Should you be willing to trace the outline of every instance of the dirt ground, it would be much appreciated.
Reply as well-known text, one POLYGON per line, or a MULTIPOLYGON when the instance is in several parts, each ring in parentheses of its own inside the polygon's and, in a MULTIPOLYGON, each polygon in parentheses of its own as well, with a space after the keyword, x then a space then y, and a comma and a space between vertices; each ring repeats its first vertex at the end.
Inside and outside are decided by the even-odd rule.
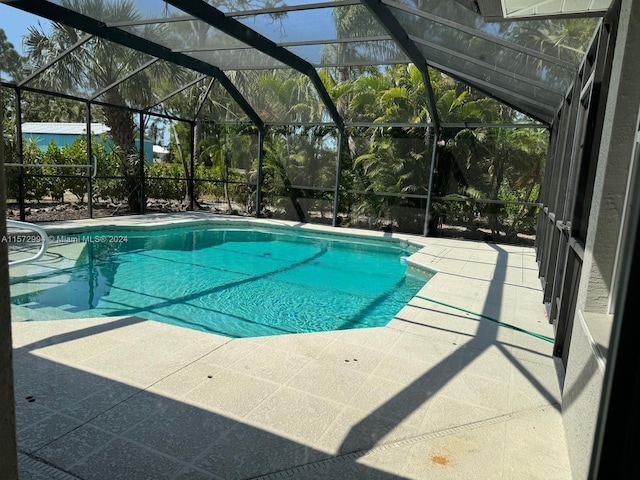
MULTIPOLYGON (((87 205, 72 201, 61 204, 49 202, 27 203, 25 210, 25 221, 34 223, 83 219, 89 218, 87 205)), ((514 238, 507 238, 502 235, 497 238, 493 236, 489 230, 478 228, 473 232, 462 226, 442 224, 435 232, 429 234, 435 236, 508 244, 514 244, 526 246, 533 246, 535 242, 535 235, 527 235, 519 234, 514 238)), ((93 204, 93 218, 105 218, 130 214, 127 204, 116 204, 105 202, 99 202, 93 204)), ((155 200, 150 199, 147 203, 146 213, 166 213, 186 211, 189 205, 179 201, 155 200)), ((226 203, 210 200, 200 201, 198 211, 207 212, 214 214, 228 214, 226 203)), ((7 219, 20 220, 19 204, 15 203, 7 203, 7 219)), ((233 205, 232 214, 249 216, 240 205, 233 205)))

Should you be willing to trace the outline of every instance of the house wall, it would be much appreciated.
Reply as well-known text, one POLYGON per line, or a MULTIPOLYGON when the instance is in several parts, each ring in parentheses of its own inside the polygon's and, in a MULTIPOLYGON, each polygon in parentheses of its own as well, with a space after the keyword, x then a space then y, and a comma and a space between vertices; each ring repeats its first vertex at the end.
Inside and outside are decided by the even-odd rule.
MULTIPOLYGON (((61 148, 68 145, 72 145, 76 139, 80 137, 79 135, 71 134, 27 133, 23 135, 23 139, 35 142, 39 146, 41 150, 46 151, 49 145, 52 141, 61 148)), ((144 150, 145 160, 148 164, 153 162, 153 143, 149 141, 144 141, 144 150)), ((112 146, 115 146, 114 142, 109 138, 107 138, 107 143, 112 146)), ((140 141, 136 138, 135 143, 136 148, 139 149, 140 141)))
POLYGON ((78 135, 62 134, 44 134, 26 133, 28 134, 23 134, 23 138, 26 140, 36 144, 41 150, 46 151, 49 145, 52 141, 59 147, 70 145, 78 138, 78 135))
POLYGON ((614 309, 617 279, 617 266, 628 254, 621 242, 627 199, 631 197, 629 179, 633 159, 640 107, 640 45, 640 1, 622 0, 621 11, 606 108, 594 185, 594 190, 583 264, 580 280, 562 401, 563 419, 566 431, 573 478, 579 480, 588 478, 606 364, 606 358, 612 322, 616 320, 614 309))

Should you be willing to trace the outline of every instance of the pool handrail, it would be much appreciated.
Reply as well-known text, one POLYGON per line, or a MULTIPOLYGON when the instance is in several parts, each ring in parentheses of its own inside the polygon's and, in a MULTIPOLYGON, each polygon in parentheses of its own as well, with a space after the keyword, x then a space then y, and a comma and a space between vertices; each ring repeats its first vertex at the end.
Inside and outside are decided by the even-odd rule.
POLYGON ((50 167, 61 168, 85 168, 91 171, 91 179, 95 178, 97 171, 97 157, 93 154, 91 164, 51 164, 33 163, 29 164, 21 163, 4 163, 4 167, 15 167, 23 169, 26 168, 46 168, 50 167))
POLYGON ((7 227, 21 228, 34 231, 39 235, 42 242, 40 249, 33 257, 12 261, 9 262, 9 267, 32 262, 38 260, 44 256, 49 246, 49 237, 45 230, 34 224, 26 222, 11 220, 6 220, 7 227))

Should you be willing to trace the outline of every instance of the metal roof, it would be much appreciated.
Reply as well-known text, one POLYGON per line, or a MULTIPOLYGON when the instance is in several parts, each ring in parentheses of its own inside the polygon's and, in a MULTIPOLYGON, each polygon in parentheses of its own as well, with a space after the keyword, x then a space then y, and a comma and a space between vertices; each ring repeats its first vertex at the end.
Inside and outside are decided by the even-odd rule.
MULTIPOLYGON (((87 128, 87 124, 85 123, 31 122, 26 122, 22 124, 22 134, 57 134, 80 135, 86 134, 87 128)), ((110 131, 109 127, 102 123, 91 123, 91 134, 101 135, 110 131)))
POLYGON ((512 107, 535 120, 551 124, 570 89, 606 2, 583 0, 561 2, 555 10, 548 10, 552 2, 502 0, 500 14, 496 2, 457 0, 218 0, 209 2, 192 0, 110 0, 85 2, 80 0, 0 0, 4 4, 66 26, 67 38, 44 56, 42 64, 30 66, 21 77, 3 83, 27 90, 45 90, 101 104, 120 105, 152 113, 167 113, 167 106, 197 89, 207 91, 215 101, 199 98, 191 108, 211 121, 252 123, 261 126, 268 122, 333 124, 339 126, 359 120, 344 118, 328 88, 323 71, 337 68, 344 73, 363 66, 382 68, 388 65, 413 63, 422 75, 425 88, 425 103, 433 123, 440 124, 428 67, 436 69, 512 107), (101 83, 80 67, 71 72, 64 62, 70 58, 89 66, 94 59, 87 53, 99 49, 114 52, 113 59, 128 57, 127 69, 113 66, 118 75, 105 75, 101 83), (285 99, 256 92, 259 74, 267 71, 276 72, 285 99), (512 21, 502 17, 525 11, 531 13, 526 21, 512 21), (73 82, 55 82, 66 75, 77 79, 73 82), (570 24, 557 19, 569 12, 570 24))

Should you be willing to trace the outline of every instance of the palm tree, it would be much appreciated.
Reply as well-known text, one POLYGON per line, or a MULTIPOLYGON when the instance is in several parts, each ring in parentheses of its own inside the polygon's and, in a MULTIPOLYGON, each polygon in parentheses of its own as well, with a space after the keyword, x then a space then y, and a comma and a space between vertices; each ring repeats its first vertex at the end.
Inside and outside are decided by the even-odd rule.
MULTIPOLYGON (((148 56, 125 47, 113 44, 100 38, 94 38, 60 59, 33 80, 33 84, 53 91, 64 92, 81 97, 85 94, 98 91, 130 74, 150 60, 148 56)), ((126 81, 108 90, 103 96, 104 102, 115 107, 102 107, 105 122, 110 128, 110 135, 117 147, 127 192, 127 199, 130 210, 135 213, 142 211, 143 203, 140 194, 139 162, 140 157, 135 146, 136 125, 131 111, 114 106, 120 105, 124 106, 131 102, 145 105, 151 103, 152 93, 152 79, 144 70, 126 81)), ((33 70, 49 62, 80 40, 82 32, 62 24, 53 22, 51 31, 47 32, 40 26, 30 26, 24 42, 29 64, 33 70)), ((62 6, 96 18, 107 18, 113 22, 139 20, 140 16, 132 0, 118 0, 107 2, 100 0, 62 0, 62 6)), ((166 66, 164 75, 169 78, 175 74, 175 70, 166 66)), ((157 26, 145 26, 148 35, 153 37, 153 29, 157 26)))
POLYGON ((269 140, 265 142, 265 151, 263 169, 264 180, 263 185, 266 198, 273 195, 272 204, 283 206, 287 217, 293 216, 292 207, 299 222, 307 222, 307 217, 299 201, 305 194, 298 188, 294 187, 290 177, 291 171, 295 171, 297 161, 295 153, 290 151, 286 136, 286 127, 281 127, 270 130, 269 140))
MULTIPOLYGON (((502 35, 506 39, 572 63, 577 67, 582 62, 599 20, 595 18, 569 18, 565 19, 552 19, 540 21, 506 22, 501 27, 502 35)), ((511 56, 512 67, 523 74, 540 80, 551 87, 563 90, 567 89, 573 77, 546 61, 528 56, 511 56)))
MULTIPOLYGON (((366 47, 361 44, 354 45, 349 43, 340 42, 333 44, 329 44, 324 47, 323 58, 332 60, 338 66, 334 69, 327 69, 337 85, 343 85, 354 81, 363 73, 367 71, 371 72, 375 69, 368 67, 358 67, 354 68, 346 66, 351 62, 356 63, 369 55, 373 58, 380 58, 384 56, 389 48, 397 48, 389 43, 378 44, 371 41, 366 47)), ((337 39, 343 39, 387 34, 377 20, 367 9, 364 5, 348 5, 332 8, 332 14, 335 26, 337 39)), ((350 96, 339 96, 336 100, 336 106, 340 114, 344 116, 347 112, 350 101, 350 96)))
MULTIPOLYGON (((352 84, 352 106, 358 117, 371 122, 380 123, 379 127, 370 127, 365 131, 368 138, 365 149, 361 148, 354 160, 353 170, 364 190, 404 194, 427 194, 431 145, 433 134, 430 128, 409 126, 391 128, 384 125, 391 122, 428 123, 430 119, 422 76, 414 64, 390 66, 381 72, 361 77, 352 84)), ((424 201, 413 197, 387 198, 381 200, 373 195, 366 195, 363 200, 370 212, 379 217, 394 218, 402 231, 422 231, 420 216, 415 214, 417 210, 424 212, 424 201)))
POLYGON ((324 113, 324 105, 320 99, 314 86, 306 75, 280 70, 273 71, 261 74, 256 79, 256 85, 254 89, 256 96, 250 99, 263 119, 267 121, 284 121, 295 123, 316 122, 321 121, 324 113))
MULTIPOLYGON (((289 126, 269 129, 271 134, 265 138, 264 177, 265 193, 282 198, 285 203, 287 215, 293 216, 293 212, 299 221, 307 222, 307 216, 299 200, 308 196, 308 192, 297 186, 318 186, 317 182, 321 183, 323 187, 327 185, 327 174, 334 180, 335 164, 335 153, 332 159, 329 175, 326 169, 327 162, 323 162, 326 149, 324 142, 325 132, 323 127, 289 126)), ((253 89, 245 89, 250 95, 246 96, 262 118, 268 121, 286 121, 296 124, 322 121, 326 116, 325 107, 309 77, 298 73, 281 70, 273 70, 256 76, 253 89)))
MULTIPOLYGON (((501 106, 494 100, 478 94, 464 85, 438 72, 430 71, 437 100, 437 111, 442 122, 461 123, 469 122, 488 123, 496 122, 500 118, 501 106)), ((443 147, 438 150, 438 161, 433 184, 433 193, 437 196, 460 195, 467 195, 469 191, 471 175, 467 174, 466 159, 460 153, 461 144, 459 140, 466 134, 467 129, 444 128, 440 133, 439 139, 443 147)), ((506 112, 513 114, 512 110, 503 108, 504 118, 508 116, 506 112)))
MULTIPOLYGON (((216 170, 222 181, 224 198, 227 208, 227 213, 232 213, 230 185, 241 177, 242 170, 246 178, 251 173, 241 167, 243 157, 250 157, 250 150, 252 146, 251 134, 251 127, 228 125, 207 125, 205 137, 200 145, 201 153, 201 158, 209 158, 210 168, 216 170)), ((246 167, 248 162, 244 162, 246 167)))
POLYGON ((591 40, 598 23, 598 18, 569 18, 565 19, 553 19, 530 22, 515 22, 508 28, 502 27, 505 36, 509 39, 519 43, 524 44, 543 52, 571 62, 577 65, 583 60, 586 48, 591 40))
MULTIPOLYGON (((194 52, 189 54, 206 61, 208 56, 207 47, 219 47, 229 42, 229 37, 202 21, 187 21, 167 24, 159 33, 163 36, 158 43, 169 44, 178 48, 187 48, 194 52)), ((193 143, 196 164, 199 164, 202 151, 202 143, 205 135, 203 119, 207 113, 215 113, 219 115, 224 112, 226 102, 210 88, 215 85, 208 81, 199 84, 191 89, 190 96, 198 100, 185 108, 185 102, 170 102, 170 108, 174 113, 183 118, 193 118, 195 122, 194 126, 193 143)), ((279 6, 281 0, 214 0, 209 2, 213 7, 226 11, 248 10, 256 8, 271 8, 279 6)), ((235 53, 235 62, 242 62, 238 55, 255 55, 251 49, 244 52, 235 53)), ((206 166, 211 167, 209 155, 204 155, 203 159, 206 166)), ((273 12, 270 16, 274 19, 283 14, 273 12)), ((167 5, 165 16, 172 16, 167 5)), ((229 77, 236 77, 235 72, 228 72, 229 77)), ((224 120, 214 116, 213 120, 224 120)), ((254 96, 259 99, 259 94, 254 96)))
MULTIPOLYGON (((362 190, 406 194, 427 194, 432 134, 430 129, 413 127, 391 128, 383 126, 389 122, 405 122, 422 123, 430 120, 424 96, 424 84, 418 71, 413 65, 405 66, 397 65, 377 73, 364 76, 352 83, 350 88, 352 116, 382 125, 365 129, 366 141, 354 142, 358 150, 351 172, 362 190)), ((457 195, 470 200, 476 198, 527 201, 533 201, 544 160, 546 144, 546 134, 535 130, 458 128, 441 130, 439 137, 443 144, 439 149, 439 157, 432 191, 438 196, 457 195)), ((443 122, 513 123, 524 117, 511 109, 478 94, 469 88, 435 71, 430 71, 436 94, 438 113, 443 122)), ((417 212, 425 206, 420 200, 409 196, 393 201, 389 198, 379 198, 374 195, 366 195, 357 209, 379 217, 393 217, 403 231, 416 231, 420 229, 417 212), (414 220, 413 224, 404 220, 405 216, 414 220)), ((492 229, 497 235, 503 210, 488 211, 492 229)), ((512 231, 528 211, 524 208, 511 211, 512 231)), ((454 207, 460 204, 445 204, 454 207)))
MULTIPOLYGON (((510 200, 516 202, 535 202, 542 174, 547 144, 547 138, 544 130, 490 128, 479 128, 477 129, 467 129, 459 133, 456 139, 458 154, 464 157, 473 178, 477 179, 473 185, 481 197, 493 200, 510 200)), ((497 204, 488 205, 487 214, 492 236, 500 236, 500 230, 504 229, 507 236, 516 233, 516 226, 529 212, 529 207, 521 206, 510 209, 497 204), (500 218, 509 212, 512 224, 504 226, 500 218)))

